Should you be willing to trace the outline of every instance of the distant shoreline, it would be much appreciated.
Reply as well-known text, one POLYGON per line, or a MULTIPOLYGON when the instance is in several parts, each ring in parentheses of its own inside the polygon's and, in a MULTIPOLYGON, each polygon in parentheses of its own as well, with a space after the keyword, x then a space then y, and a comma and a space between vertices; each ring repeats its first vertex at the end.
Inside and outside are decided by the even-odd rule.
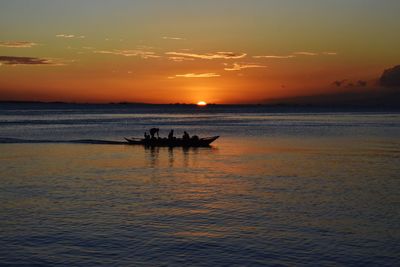
POLYGON ((339 109, 343 108, 347 109, 351 108, 358 109, 381 109, 400 110, 400 103, 393 106, 393 103, 383 104, 373 104, 369 103, 363 104, 324 104, 298 103, 300 104, 292 103, 288 103, 252 104, 217 104, 211 103, 204 107, 200 107, 192 103, 170 103, 166 104, 154 103, 120 102, 100 103, 86 103, 54 101, 0 101, 0 106, 19 105, 23 106, 30 105, 49 107, 59 106, 80 107, 84 106, 97 107, 110 107, 114 106, 121 107, 125 106, 128 107, 160 107, 164 106, 171 107, 192 107, 200 109, 231 107, 251 107, 274 108, 288 108, 315 109, 313 108, 322 109, 339 109))

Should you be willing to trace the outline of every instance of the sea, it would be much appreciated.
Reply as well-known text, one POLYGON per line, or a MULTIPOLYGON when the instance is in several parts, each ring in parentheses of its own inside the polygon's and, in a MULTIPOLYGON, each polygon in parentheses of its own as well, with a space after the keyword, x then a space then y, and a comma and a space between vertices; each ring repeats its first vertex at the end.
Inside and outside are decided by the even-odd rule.
POLYGON ((0 266, 400 266, 400 111, 386 109, 266 106, 237 106, 211 105, 204 107, 185 105, 133 105, 125 104, 105 105, 21 103, 2 103, 0 107, 0 266), (178 138, 186 130, 190 135, 207 136, 221 136, 207 148, 149 147, 125 144, 124 137, 142 137, 145 131, 154 127, 160 128, 160 136, 166 136, 172 128, 178 138))

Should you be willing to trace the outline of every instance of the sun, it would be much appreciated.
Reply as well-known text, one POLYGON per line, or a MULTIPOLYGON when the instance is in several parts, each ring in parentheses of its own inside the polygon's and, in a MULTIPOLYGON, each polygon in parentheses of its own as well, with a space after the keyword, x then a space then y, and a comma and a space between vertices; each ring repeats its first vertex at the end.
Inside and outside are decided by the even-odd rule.
POLYGON ((199 106, 205 106, 208 104, 204 101, 200 101, 196 104, 199 106))

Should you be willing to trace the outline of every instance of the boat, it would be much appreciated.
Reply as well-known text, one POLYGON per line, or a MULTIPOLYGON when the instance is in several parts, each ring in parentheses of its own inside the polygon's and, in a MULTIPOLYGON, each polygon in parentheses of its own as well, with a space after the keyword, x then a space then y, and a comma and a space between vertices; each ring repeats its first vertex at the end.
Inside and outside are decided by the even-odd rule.
POLYGON ((172 139, 162 138, 147 139, 139 138, 128 138, 124 137, 128 144, 133 145, 141 145, 155 147, 162 147, 160 146, 169 147, 209 147, 212 142, 219 138, 219 136, 211 136, 213 137, 209 137, 194 139, 189 139, 185 140, 181 138, 175 138, 171 140, 172 139))

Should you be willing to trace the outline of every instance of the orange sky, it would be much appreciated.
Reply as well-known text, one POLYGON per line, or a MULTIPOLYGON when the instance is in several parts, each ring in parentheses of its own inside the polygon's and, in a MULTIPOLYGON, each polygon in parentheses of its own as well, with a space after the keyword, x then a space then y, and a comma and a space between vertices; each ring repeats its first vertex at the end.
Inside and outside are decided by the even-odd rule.
POLYGON ((105 1, 101 0, 67 1, 40 0, 36 1, 9 1, 0 5, 0 100, 28 100, 82 102, 108 102, 193 103, 201 100, 214 103, 261 103, 269 99, 340 92, 352 90, 368 90, 375 86, 375 82, 384 69, 400 63, 400 36, 394 33, 400 31, 396 10, 400 10, 399 1, 367 1, 357 0, 319 1, 315 0, 295 1, 243 1, 231 0, 194 2, 174 0, 161 3, 157 1, 105 1), (331 82, 346 80, 342 87, 335 86, 331 82), (357 86, 359 80, 367 82, 367 86, 357 86))

